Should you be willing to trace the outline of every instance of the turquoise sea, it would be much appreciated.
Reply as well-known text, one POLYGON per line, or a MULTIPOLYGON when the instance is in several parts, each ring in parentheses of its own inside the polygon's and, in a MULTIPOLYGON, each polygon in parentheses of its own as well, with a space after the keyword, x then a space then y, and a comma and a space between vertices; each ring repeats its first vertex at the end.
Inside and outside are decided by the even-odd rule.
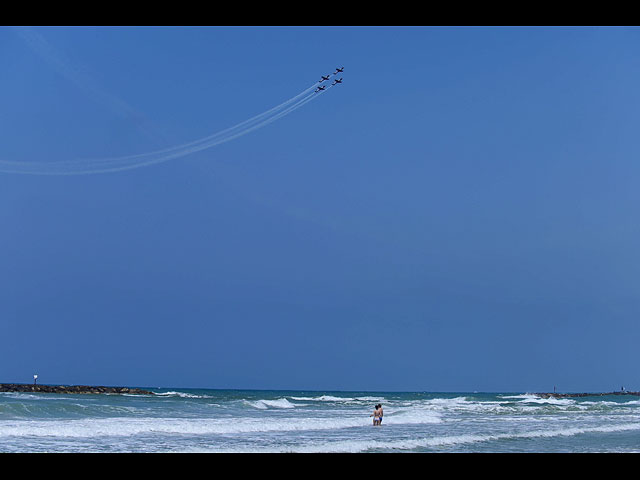
POLYGON ((380 392, 257 391, 184 389, 151 389, 156 395, 74 395, 31 393, 0 393, 0 452, 363 452, 624 452, 640 452, 640 397, 611 395, 563 399, 542 399, 528 393, 404 393, 380 392), (384 419, 381 427, 373 427, 369 416, 378 402, 384 406, 384 419))

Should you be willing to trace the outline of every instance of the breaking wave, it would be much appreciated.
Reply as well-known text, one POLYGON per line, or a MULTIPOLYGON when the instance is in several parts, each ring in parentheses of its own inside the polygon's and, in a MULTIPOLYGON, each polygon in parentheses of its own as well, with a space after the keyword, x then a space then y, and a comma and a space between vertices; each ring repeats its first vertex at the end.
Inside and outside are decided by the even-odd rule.
POLYGON ((273 400, 263 400, 263 399, 255 401, 244 401, 248 404, 255 408, 263 410, 266 409, 271 408, 288 409, 295 408, 295 405, 290 402, 285 398, 273 400))

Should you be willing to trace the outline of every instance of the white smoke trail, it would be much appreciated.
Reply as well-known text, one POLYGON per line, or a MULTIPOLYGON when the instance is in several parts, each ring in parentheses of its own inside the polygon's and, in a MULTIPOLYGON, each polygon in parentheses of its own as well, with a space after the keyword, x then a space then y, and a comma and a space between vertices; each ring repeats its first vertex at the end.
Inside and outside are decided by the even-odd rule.
POLYGON ((85 68, 76 65, 61 52, 56 49, 39 33, 31 28, 15 27, 10 30, 23 40, 27 46, 62 76, 85 92, 94 100, 107 108, 120 117, 126 118, 145 134, 153 138, 161 137, 152 126, 150 120, 141 112, 133 107, 116 95, 104 89, 88 72, 85 68))
POLYGON ((137 168, 167 161, 206 149, 234 139, 267 125, 278 119, 287 115, 319 96, 315 93, 308 93, 317 86, 314 84, 295 96, 276 106, 262 113, 231 127, 194 141, 162 150, 140 154, 113 158, 54 162, 30 162, 0 161, 0 172, 39 175, 68 175, 91 174, 113 172, 137 168))

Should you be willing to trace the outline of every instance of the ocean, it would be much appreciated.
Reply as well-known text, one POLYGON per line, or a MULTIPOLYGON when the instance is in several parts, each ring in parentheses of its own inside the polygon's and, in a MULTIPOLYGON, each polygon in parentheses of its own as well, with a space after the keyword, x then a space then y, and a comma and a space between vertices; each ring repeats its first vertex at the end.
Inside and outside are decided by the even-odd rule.
POLYGON ((633 396, 597 396, 576 398, 544 399, 525 393, 439 393, 256 391, 186 389, 151 389, 156 395, 0 393, 0 453, 104 452, 193 453, 201 452, 244 453, 302 452, 393 453, 429 452, 580 453, 588 452, 619 453, 640 452, 640 398, 633 396), (382 426, 374 427, 369 416, 378 402, 385 409, 382 426))

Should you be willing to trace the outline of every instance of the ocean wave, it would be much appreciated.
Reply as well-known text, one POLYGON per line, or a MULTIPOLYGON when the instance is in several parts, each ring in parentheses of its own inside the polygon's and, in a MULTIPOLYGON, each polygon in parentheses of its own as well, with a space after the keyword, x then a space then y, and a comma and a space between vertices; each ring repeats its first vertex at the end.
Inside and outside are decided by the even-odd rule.
POLYGON ((576 400, 568 398, 557 398, 551 397, 547 398, 539 397, 535 395, 525 395, 519 403, 529 403, 540 404, 561 406, 574 405, 576 404, 576 400))
MULTIPOLYGON (((131 436, 146 434, 163 434, 198 435, 296 431, 331 430, 365 427, 370 427, 371 418, 364 415, 353 415, 327 419, 321 416, 307 417, 275 417, 179 418, 120 417, 83 419, 12 421, 0 421, 0 438, 29 436, 40 437, 88 438, 131 436)), ((433 424, 442 422, 438 414, 426 411, 400 411, 385 415, 384 425, 433 424)), ((286 408, 286 399, 272 401, 262 400, 256 402, 256 408, 265 409, 257 405, 269 404, 278 408, 286 408)))
POLYGON ((502 402, 498 401, 492 401, 482 400, 484 401, 471 400, 466 397, 455 397, 451 398, 437 398, 425 400, 420 400, 405 402, 403 406, 415 408, 426 409, 438 412, 467 413, 477 413, 493 411, 501 407, 502 402))
POLYGON ((290 402, 285 398, 271 400, 261 399, 256 401, 252 401, 246 400, 244 402, 255 408, 263 410, 270 408, 288 409, 295 408, 295 405, 290 402))
POLYGON ((7 397, 13 399, 23 399, 31 401, 42 401, 56 399, 60 399, 59 394, 36 393, 16 392, 0 392, 0 396, 7 397))
MULTIPOLYGON (((228 451, 252 453, 358 453, 370 451, 412 451, 428 449, 437 449, 441 447, 452 447, 493 441, 543 438, 566 437, 592 433, 607 433, 640 430, 640 423, 611 426, 589 427, 582 428, 574 427, 562 429, 529 431, 517 433, 499 434, 470 434, 437 436, 429 438, 424 438, 393 440, 363 439, 352 440, 324 441, 304 445, 267 447, 253 447, 242 449, 236 448, 228 451)), ((206 452, 211 451, 224 452, 226 449, 191 448, 190 451, 206 452)))
POLYGON ((290 399, 297 401, 306 401, 327 402, 352 402, 356 399, 348 397, 338 397, 327 395, 321 395, 323 396, 311 397, 301 397, 291 396, 290 399))
POLYGON ((193 394, 177 391, 170 391, 168 392, 155 393, 153 396, 170 397, 174 397, 194 399, 198 399, 213 398, 213 397, 206 395, 199 395, 193 394))
POLYGON ((398 409, 391 412, 386 412, 383 418, 383 423, 386 425, 397 425, 420 424, 435 424, 443 422, 442 417, 439 413, 426 409, 398 409))
POLYGON ((519 395, 498 396, 495 401, 486 399, 478 400, 467 397, 439 398, 422 400, 410 400, 392 403, 397 408, 403 408, 426 409, 448 415, 468 414, 473 415, 524 415, 528 417, 539 414, 546 414, 579 412, 595 412, 604 413, 617 410, 622 408, 628 411, 640 405, 640 401, 634 400, 626 402, 604 401, 578 401, 571 399, 540 398, 534 395, 525 394, 519 395))
POLYGON ((134 406, 118 405, 90 404, 86 404, 74 402, 22 402, 0 403, 0 419, 11 419, 25 421, 29 421, 47 418, 84 418, 91 417, 96 418, 103 417, 138 414, 142 411, 134 406))
POLYGON ((360 397, 339 397, 331 395, 319 395, 321 396, 309 397, 304 397, 294 396, 288 397, 295 401, 305 401, 320 402, 339 403, 384 403, 388 400, 382 397, 374 397, 370 396, 360 397))
POLYGON ((123 417, 121 418, 82 420, 13 422, 0 422, 0 438, 21 437, 30 437, 91 438, 120 437, 153 434, 168 435, 222 435, 229 434, 321 430, 362 426, 369 425, 368 421, 361 419, 334 419, 330 422, 319 418, 291 419, 247 418, 209 419, 205 418, 191 419, 160 419, 123 417))

